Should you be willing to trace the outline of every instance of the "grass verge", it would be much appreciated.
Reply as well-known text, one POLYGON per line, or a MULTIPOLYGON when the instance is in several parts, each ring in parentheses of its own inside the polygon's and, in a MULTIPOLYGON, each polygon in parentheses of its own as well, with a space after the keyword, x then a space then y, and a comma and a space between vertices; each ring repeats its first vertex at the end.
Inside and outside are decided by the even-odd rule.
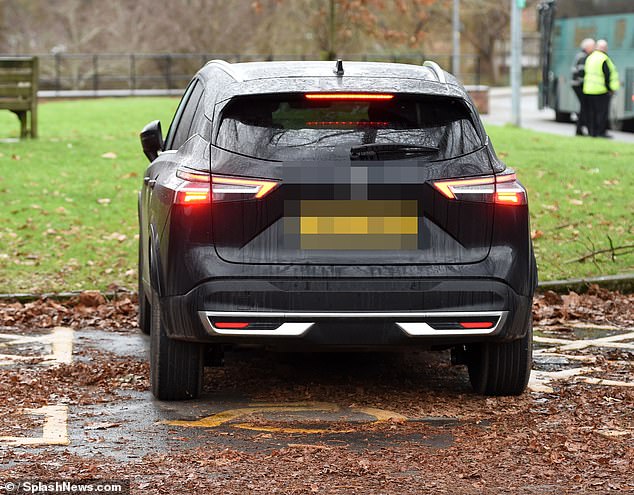
MULTIPOLYGON (((13 142, 18 130, 18 120, 10 112, 0 111, 0 292, 49 292, 96 288, 103 289, 113 285, 135 288, 137 251, 136 196, 147 161, 140 150, 138 132, 146 122, 159 118, 166 129, 177 103, 175 98, 124 98, 113 99, 50 102, 40 104, 40 139, 13 142)), ((634 243, 634 169, 634 146, 585 138, 565 138, 512 128, 491 126, 488 130, 500 156, 516 170, 529 191, 535 247, 542 280, 612 274, 634 270, 634 250, 618 250, 599 254, 582 262, 567 262, 591 252, 634 243)))
POLYGON ((528 190, 535 251, 542 280, 590 277, 634 271, 634 248, 617 249, 634 244, 634 145, 584 137, 564 137, 506 127, 489 126, 488 131, 499 155, 509 166, 514 168, 528 190), (598 251, 605 251, 581 260, 585 256, 598 251))

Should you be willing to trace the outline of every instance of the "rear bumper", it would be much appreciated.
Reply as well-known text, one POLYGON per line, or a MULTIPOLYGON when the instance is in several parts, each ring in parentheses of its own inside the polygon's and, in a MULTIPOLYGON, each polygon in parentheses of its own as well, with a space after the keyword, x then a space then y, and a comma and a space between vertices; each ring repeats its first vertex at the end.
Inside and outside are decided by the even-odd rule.
POLYGON ((248 280, 217 280, 202 284, 185 295, 162 298, 162 314, 169 336, 174 339, 223 344, 251 344, 298 348, 324 348, 347 347, 373 348, 450 345, 491 340, 513 340, 524 336, 530 318, 532 298, 519 295, 503 282, 488 279, 398 280, 357 279, 353 280, 286 280, 252 279, 248 280), (493 323, 490 328, 464 329, 448 323, 464 319, 487 319, 493 323), (251 329, 215 328, 213 321, 235 321, 241 319, 259 323, 251 329))

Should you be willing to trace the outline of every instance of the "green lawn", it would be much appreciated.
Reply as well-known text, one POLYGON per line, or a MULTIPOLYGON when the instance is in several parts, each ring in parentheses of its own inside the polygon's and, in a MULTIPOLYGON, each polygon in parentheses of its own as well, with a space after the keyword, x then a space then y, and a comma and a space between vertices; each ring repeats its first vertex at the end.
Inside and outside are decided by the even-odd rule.
POLYGON ((498 154, 509 166, 513 167, 528 190, 536 255, 540 273, 540 280, 606 275, 634 271, 634 249, 616 250, 614 258, 611 253, 604 253, 580 262, 570 262, 590 252, 634 244, 634 145, 584 137, 563 137, 505 127, 492 126, 487 129, 498 154))
MULTIPOLYGON (((102 100, 67 101, 39 104, 39 139, 13 143, 0 142, 0 292, 28 292, 61 291, 92 288, 106 289, 111 283, 135 289, 137 236, 136 197, 147 162, 141 151, 138 133, 148 121, 159 118, 166 128, 179 100, 171 98, 123 98, 102 100)), ((18 135, 18 119, 8 111, 0 111, 0 139, 18 135)))
MULTIPOLYGON (((0 141, 0 292, 45 292, 94 288, 104 289, 113 284, 134 289, 136 277, 136 195, 147 162, 140 149, 138 132, 147 121, 160 118, 165 131, 177 103, 174 98, 128 98, 40 103, 40 139, 17 142, 0 141)), ((565 138, 509 128, 491 127, 489 131, 500 156, 518 172, 530 195, 537 256, 542 280, 633 271, 634 254, 631 250, 613 260, 608 253, 582 263, 565 263, 590 251, 609 247, 608 235, 615 246, 634 244, 633 214, 634 210, 634 146, 584 138, 565 138)), ((0 140, 17 136, 18 121, 10 112, 0 111, 0 140)))

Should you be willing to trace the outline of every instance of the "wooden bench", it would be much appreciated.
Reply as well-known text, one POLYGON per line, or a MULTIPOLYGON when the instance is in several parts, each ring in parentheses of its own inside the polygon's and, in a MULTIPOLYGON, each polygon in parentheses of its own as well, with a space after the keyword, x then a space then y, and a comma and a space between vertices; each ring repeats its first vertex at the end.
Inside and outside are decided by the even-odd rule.
POLYGON ((37 100, 38 78, 39 74, 37 57, 0 57, 0 109, 10 110, 18 116, 21 126, 20 135, 22 139, 28 136, 33 138, 37 137, 37 100), (30 113, 30 122, 27 120, 30 113))

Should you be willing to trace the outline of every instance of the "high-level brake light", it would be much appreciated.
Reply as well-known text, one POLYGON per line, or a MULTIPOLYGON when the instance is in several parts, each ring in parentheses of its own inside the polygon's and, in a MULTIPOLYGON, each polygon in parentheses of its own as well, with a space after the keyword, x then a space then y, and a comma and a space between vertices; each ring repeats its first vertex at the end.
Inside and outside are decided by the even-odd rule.
POLYGON ((451 200, 461 200, 487 202, 505 205, 522 205, 527 203, 527 196, 526 191, 523 187, 517 180, 515 173, 508 173, 503 175, 435 181, 433 184, 435 188, 447 198, 451 200))
POLYGON ((353 127, 385 127, 389 126, 389 122, 385 121, 309 121, 305 124, 311 127, 332 127, 336 126, 353 127))
POLYGON ((394 98, 394 94, 366 93, 310 93, 305 95, 306 99, 311 100, 379 100, 386 101, 394 98))

